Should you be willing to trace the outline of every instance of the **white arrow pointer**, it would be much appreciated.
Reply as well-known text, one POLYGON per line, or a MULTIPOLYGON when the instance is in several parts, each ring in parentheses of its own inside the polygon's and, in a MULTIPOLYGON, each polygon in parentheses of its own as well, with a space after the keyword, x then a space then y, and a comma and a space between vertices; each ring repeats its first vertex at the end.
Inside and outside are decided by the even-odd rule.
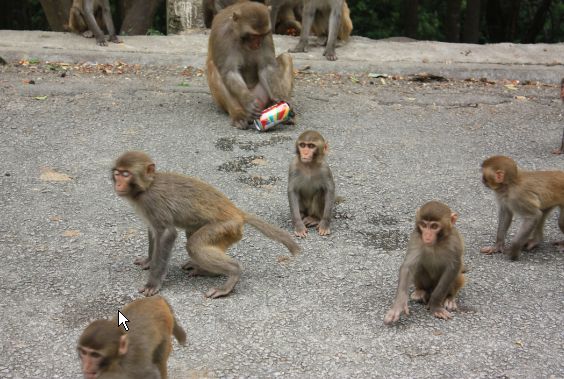
POLYGON ((129 321, 118 309, 118 328, 122 323, 126 332, 127 330, 128 332, 128 327, 126 323, 126 322, 130 322, 129 321))

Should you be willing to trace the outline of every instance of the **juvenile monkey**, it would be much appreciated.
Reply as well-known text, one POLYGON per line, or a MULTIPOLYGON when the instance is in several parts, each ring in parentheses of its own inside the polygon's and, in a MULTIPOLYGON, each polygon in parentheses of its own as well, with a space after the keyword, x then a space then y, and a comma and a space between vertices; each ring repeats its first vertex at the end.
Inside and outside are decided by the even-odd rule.
POLYGON ((268 8, 263 4, 249 1, 237 3, 222 10, 214 17, 210 33, 207 60, 207 79, 211 94, 216 103, 229 114, 234 126, 245 130, 253 120, 259 117, 263 109, 275 102, 289 100, 293 87, 293 65, 291 56, 286 53, 275 56, 268 8))
POLYGON ((173 173, 157 172, 151 158, 142 152, 131 151, 125 153, 116 160, 113 170, 114 187, 117 194, 129 200, 139 215, 145 220, 149 227, 149 250, 147 259, 139 259, 134 262, 144 269, 150 269, 148 282, 139 291, 150 297, 158 292, 165 277, 172 247, 177 236, 176 227, 185 229, 187 240, 186 249, 191 259, 182 267, 193 275, 223 274, 228 277, 226 283, 218 288, 212 288, 206 293, 206 297, 215 298, 229 294, 240 278, 241 269, 237 261, 225 254, 227 249, 242 238, 244 223, 250 224, 269 238, 284 244, 293 255, 299 253, 299 247, 289 233, 237 208, 227 197, 210 185, 195 178, 173 173))
POLYGON ((69 15, 69 27, 72 31, 82 35, 87 38, 96 37, 97 44, 101 46, 107 46, 103 30, 103 28, 107 29, 109 36, 109 41, 116 43, 121 43, 121 40, 117 37, 111 14, 109 0, 73 0, 69 15))
MULTIPOLYGON (((543 241, 543 231, 545 220, 553 209, 558 207, 560 211, 558 224, 561 231, 564 232, 564 171, 524 171, 519 168, 514 160, 505 156, 494 156, 485 160, 482 164, 482 180, 484 185, 494 191, 499 208, 498 224, 495 247, 482 247, 481 252, 487 254, 506 251, 504 245, 507 232, 512 222, 514 214, 520 215, 523 219, 522 224, 509 249, 509 256, 511 260, 518 260, 522 249, 531 250, 543 241)), ((560 249, 564 249, 564 240, 556 243, 560 249)))
POLYGON ((411 283, 415 284, 415 291, 411 294, 411 299, 425 303, 435 317, 447 320, 453 317, 450 311, 457 310, 456 295, 465 282, 463 271, 463 258, 464 244, 463 239, 454 225, 458 217, 449 207, 437 201, 431 201, 422 206, 416 213, 416 219, 415 228, 410 236, 406 257, 400 268, 399 281, 395 300, 391 308, 384 317, 384 324, 392 324, 398 321, 402 313, 409 314, 408 303, 408 290, 411 283))
POLYGON ((295 145, 296 149, 296 155, 290 165, 288 180, 288 192, 289 204, 296 236, 305 237, 308 233, 306 227, 313 226, 317 227, 319 234, 323 236, 330 234, 330 224, 335 198, 335 187, 332 173, 325 159, 325 155, 328 150, 328 145, 320 133, 313 131, 305 131, 298 138, 295 145))
POLYGON ((167 360, 172 349, 171 334, 175 337, 182 346, 186 344, 186 333, 176 321, 171 306, 160 296, 136 300, 124 307, 122 311, 129 321, 129 332, 124 331, 115 318, 111 320, 97 320, 89 324, 79 338, 77 349, 85 379, 167 379, 167 360))

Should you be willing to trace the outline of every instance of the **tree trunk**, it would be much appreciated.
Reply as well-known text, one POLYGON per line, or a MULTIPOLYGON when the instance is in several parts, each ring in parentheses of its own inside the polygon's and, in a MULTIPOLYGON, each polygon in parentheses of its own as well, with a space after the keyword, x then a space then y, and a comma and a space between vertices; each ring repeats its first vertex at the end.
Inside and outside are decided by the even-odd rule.
POLYGON ((121 19, 120 35, 145 35, 151 26, 153 26, 154 19, 157 9, 163 0, 121 0, 118 4, 118 13, 121 19))
POLYGON ((521 0, 508 0, 508 4, 506 4, 506 9, 509 8, 508 16, 509 22, 508 26, 507 35, 507 41, 513 41, 518 35, 518 28, 519 16, 520 6, 521 0))
POLYGON ((69 11, 72 4, 72 0, 40 0, 40 2, 44 11, 51 30, 60 32, 63 31, 68 31, 68 25, 69 11))
POLYGON ((416 39, 418 34, 418 6, 419 0, 404 0, 404 12, 403 17, 404 31, 404 35, 407 37, 416 39))
POLYGON ((539 33, 542 29, 544 25, 546 18, 552 4, 552 0, 543 0, 536 12, 531 26, 529 27, 528 31, 523 39, 522 43, 535 43, 536 38, 539 33))
POLYGON ((459 42, 460 38, 460 24, 459 24, 461 4, 461 0, 448 0, 447 3, 446 19, 445 24, 445 34, 447 42, 459 42))
POLYGON ((480 35, 480 14, 481 0, 467 0, 467 3, 465 15, 465 19, 463 31, 463 42, 468 43, 478 43, 480 35))

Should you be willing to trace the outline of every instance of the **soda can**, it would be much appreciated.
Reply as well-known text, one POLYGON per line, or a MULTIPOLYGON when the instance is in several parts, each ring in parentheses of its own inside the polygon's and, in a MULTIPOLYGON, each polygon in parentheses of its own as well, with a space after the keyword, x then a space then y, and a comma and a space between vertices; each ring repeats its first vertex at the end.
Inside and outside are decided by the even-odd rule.
POLYGON ((254 120, 254 125, 258 131, 265 131, 289 119, 291 115, 291 110, 289 104, 283 101, 282 101, 262 111, 261 115, 259 119, 254 120))

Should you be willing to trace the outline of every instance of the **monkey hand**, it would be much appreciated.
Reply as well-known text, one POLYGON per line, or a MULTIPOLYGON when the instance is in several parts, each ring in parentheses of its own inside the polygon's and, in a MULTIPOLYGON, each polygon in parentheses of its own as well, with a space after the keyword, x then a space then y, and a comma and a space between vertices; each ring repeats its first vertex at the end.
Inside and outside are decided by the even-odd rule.
POLYGON ((434 316, 441 319, 446 320, 448 320, 452 318, 452 314, 442 307, 438 307, 431 310, 434 316))
POLYGON ((404 313, 409 316, 409 311, 408 307, 407 302, 402 303, 404 304, 394 304, 390 310, 387 313, 384 318, 384 324, 389 325, 396 323, 400 318, 401 314, 404 313))
POLYGON ((302 41, 300 40, 298 44, 295 47, 288 50, 290 52, 296 53, 299 52, 306 52, 308 51, 307 46, 307 41, 302 41))
POLYGON ((114 36, 110 36, 109 39, 112 42, 117 44, 122 43, 124 42, 116 35, 112 35, 114 36))
POLYGON ((327 60, 331 61, 335 61, 337 60, 337 56, 335 50, 333 49, 326 49, 323 54, 326 58, 327 60))
POLYGON ((106 43, 105 37, 103 37, 99 39, 97 37, 97 44, 100 46, 107 46, 107 41, 106 43))
POLYGON ((138 265, 144 270, 146 270, 150 268, 150 258, 146 257, 148 258, 138 258, 134 260, 134 264, 137 265, 138 265))
POLYGON ((294 233, 296 237, 302 238, 306 237, 307 233, 307 231, 306 227, 302 225, 301 227, 296 227, 294 233))
POLYGON ((139 289, 139 292, 148 297, 152 296, 158 293, 160 289, 161 285, 160 284, 156 285, 152 284, 153 283, 148 282, 145 286, 139 289))
POLYGON ((504 251, 504 247, 503 243, 497 243, 495 246, 491 246, 483 247, 480 249, 480 253, 490 255, 496 253, 503 253, 504 251))
POLYGON ((259 119, 261 115, 263 109, 263 105, 261 101, 259 99, 255 99, 249 103, 246 110, 248 114, 249 114, 251 119, 259 119))

